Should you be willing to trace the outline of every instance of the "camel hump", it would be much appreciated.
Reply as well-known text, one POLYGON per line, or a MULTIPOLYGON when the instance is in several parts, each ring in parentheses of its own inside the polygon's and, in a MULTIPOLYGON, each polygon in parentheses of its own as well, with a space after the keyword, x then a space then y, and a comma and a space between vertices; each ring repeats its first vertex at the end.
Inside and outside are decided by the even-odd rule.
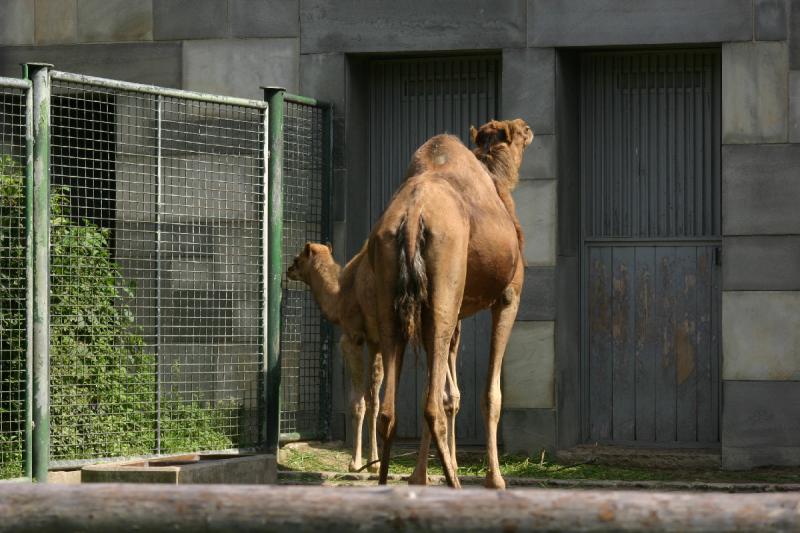
POLYGON ((439 169, 443 167, 468 163, 475 159, 470 150, 463 144, 459 138, 449 134, 440 134, 431 138, 418 148, 412 157, 411 163, 406 174, 407 178, 427 171, 439 169))

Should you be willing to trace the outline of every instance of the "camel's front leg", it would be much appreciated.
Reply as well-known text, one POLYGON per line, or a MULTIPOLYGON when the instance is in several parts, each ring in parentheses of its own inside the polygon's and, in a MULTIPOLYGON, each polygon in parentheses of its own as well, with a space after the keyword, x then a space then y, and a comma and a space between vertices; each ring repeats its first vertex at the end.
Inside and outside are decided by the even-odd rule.
POLYGON ((363 359, 363 350, 361 345, 356 342, 347 334, 342 334, 340 344, 342 353, 351 378, 350 404, 351 408, 351 427, 353 434, 353 445, 352 458, 348 466, 350 472, 360 471, 362 464, 362 429, 365 412, 365 391, 366 393, 363 359))
POLYGON ((367 400, 369 419, 369 439, 370 437, 369 471, 375 473, 379 471, 379 463, 377 433, 377 421, 380 404, 380 391, 384 376, 382 356, 378 350, 377 346, 370 346, 370 355, 371 375, 367 400))
POLYGON ((482 405, 486 431, 487 453, 489 466, 485 482, 486 487, 490 488, 505 489, 505 483, 500 473, 497 445, 497 430, 500 417, 502 397, 501 388, 501 379, 502 362, 505 350, 516 316, 519 304, 521 288, 521 274, 515 277, 518 282, 505 290, 503 295, 492 308, 493 327, 491 345, 489 367, 484 401, 482 405))

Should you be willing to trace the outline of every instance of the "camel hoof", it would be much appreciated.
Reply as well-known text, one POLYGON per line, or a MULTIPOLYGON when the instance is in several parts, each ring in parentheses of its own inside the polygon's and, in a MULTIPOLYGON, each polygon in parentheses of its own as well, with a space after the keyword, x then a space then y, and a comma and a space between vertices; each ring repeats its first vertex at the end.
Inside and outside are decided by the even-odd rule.
POLYGON ((353 460, 352 459, 348 466, 348 471, 351 472, 358 472, 361 468, 362 466, 360 462, 357 462, 353 460))
POLYGON ((427 476, 420 476, 412 474, 408 480, 408 485, 417 485, 424 486, 428 484, 428 480, 427 476))
POLYGON ((378 473, 380 469, 380 463, 375 463, 368 467, 368 471, 371 473, 378 473))
POLYGON ((496 475, 488 474, 487 475, 484 485, 486 488, 500 490, 505 490, 506 486, 505 482, 501 475, 497 474, 496 475))

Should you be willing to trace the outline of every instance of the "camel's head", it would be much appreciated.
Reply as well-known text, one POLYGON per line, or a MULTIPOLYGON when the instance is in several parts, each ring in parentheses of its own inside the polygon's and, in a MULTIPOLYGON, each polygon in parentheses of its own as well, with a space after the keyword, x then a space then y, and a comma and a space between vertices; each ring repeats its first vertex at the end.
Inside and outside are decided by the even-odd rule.
POLYGON ((334 262, 330 244, 323 244, 308 242, 303 249, 294 259, 287 271, 287 278, 293 281, 300 281, 310 285, 310 276, 314 271, 318 270, 321 265, 326 265, 334 262))
POLYGON ((513 165, 512 171, 514 178, 509 185, 512 190, 516 184, 516 175, 522 163, 523 153, 533 140, 534 136, 533 131, 524 120, 519 119, 501 121, 493 120, 483 125, 477 129, 473 126, 469 127, 472 141, 476 146, 473 151, 477 158, 490 166, 500 161, 513 165))

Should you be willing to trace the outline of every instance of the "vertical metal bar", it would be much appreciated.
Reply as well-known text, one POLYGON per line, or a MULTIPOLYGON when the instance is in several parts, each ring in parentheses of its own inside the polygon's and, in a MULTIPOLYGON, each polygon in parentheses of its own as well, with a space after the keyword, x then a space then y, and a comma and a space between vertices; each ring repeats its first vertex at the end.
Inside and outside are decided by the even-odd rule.
POLYGON ((50 243, 49 168, 50 154, 49 139, 51 90, 49 72, 52 65, 31 63, 27 65, 32 80, 33 122, 32 146, 33 150, 32 233, 31 237, 33 286, 32 367, 33 372, 32 445, 32 477, 39 482, 47 482, 50 449, 49 434, 50 430, 49 417, 50 402, 49 393, 49 310, 49 263, 50 243))
MULTIPOLYGON (((24 476, 32 479, 33 471, 32 447, 33 433, 32 429, 33 403, 33 249, 32 233, 33 229, 33 128, 32 120, 33 110, 33 89, 29 87, 25 93, 26 98, 25 109, 25 151, 26 155, 25 172, 25 254, 26 276, 26 296, 25 301, 26 315, 25 393, 24 476)), ((23 69, 25 79, 30 79, 26 64, 23 69)))
POLYGON ((162 156, 162 130, 163 96, 157 95, 157 170, 156 174, 157 186, 156 219, 156 328, 155 351, 156 373, 156 453, 161 454, 161 402, 162 398, 161 365, 162 314, 161 310, 162 292, 162 233, 163 193, 162 156))
MULTIPOLYGON (((331 240, 331 191, 333 175, 333 104, 322 107, 323 118, 322 127, 322 163, 321 206, 321 235, 325 243, 331 240)), ((331 325, 322 317, 321 326, 321 374, 320 378, 321 388, 319 395, 319 409, 321 420, 321 438, 326 439, 330 434, 330 428, 331 408, 330 393, 332 389, 330 368, 331 360, 331 325)))
POLYGON ((271 442, 268 438, 270 426, 268 422, 269 414, 269 388, 268 357, 269 337, 268 333, 269 315, 269 297, 270 293, 268 265, 270 256, 269 251, 270 224, 268 204, 269 176, 269 165, 270 157, 269 142, 270 110, 268 106, 263 112, 262 123, 263 130, 262 147, 263 168, 262 181, 263 206, 262 213, 262 245, 261 249, 262 255, 262 303, 261 307, 262 329, 262 392, 263 398, 262 407, 259 411, 261 415, 260 426, 260 443, 264 443, 268 447, 271 442))
POLYGON ((267 207, 269 232, 267 244, 268 252, 268 285, 267 315, 266 378, 265 397, 267 430, 266 437, 266 448, 271 451, 277 451, 280 432, 279 424, 280 416, 280 387, 281 381, 280 350, 282 255, 282 245, 283 197, 282 184, 283 162, 283 117, 285 88, 265 88, 264 96, 269 105, 268 122, 268 150, 269 148, 267 207))

